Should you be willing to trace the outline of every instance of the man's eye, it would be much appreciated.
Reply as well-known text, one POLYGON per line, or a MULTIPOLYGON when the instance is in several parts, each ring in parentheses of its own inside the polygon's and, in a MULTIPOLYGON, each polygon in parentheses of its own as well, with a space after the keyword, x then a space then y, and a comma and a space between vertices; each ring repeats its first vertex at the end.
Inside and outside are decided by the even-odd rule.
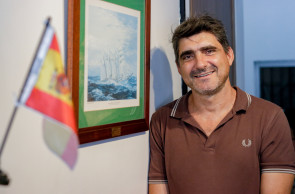
POLYGON ((209 49, 205 51, 205 54, 207 55, 211 55, 216 51, 214 49, 209 49))
POLYGON ((186 61, 192 59, 194 57, 191 55, 184 55, 182 58, 182 60, 186 61))

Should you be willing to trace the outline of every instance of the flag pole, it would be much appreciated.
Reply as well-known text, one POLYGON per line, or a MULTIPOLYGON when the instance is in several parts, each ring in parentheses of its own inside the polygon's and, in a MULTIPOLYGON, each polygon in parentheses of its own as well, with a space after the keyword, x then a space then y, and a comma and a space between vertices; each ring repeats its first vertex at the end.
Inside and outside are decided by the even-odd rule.
POLYGON ((9 133, 11 129, 12 124, 14 120, 14 118, 18 109, 18 106, 20 102, 20 99, 21 97, 27 82, 29 76, 32 70, 33 64, 35 59, 36 59, 38 51, 39 50, 44 36, 47 29, 50 24, 50 22, 51 18, 49 16, 46 21, 46 25, 44 29, 36 51, 33 59, 31 63, 31 65, 30 69, 27 74, 25 82, 24 82, 20 93, 18 97, 17 102, 14 106, 14 108, 11 116, 3 139, 1 144, 0 151, 0 185, 8 185, 9 183, 9 179, 7 175, 1 170, 1 158, 3 150, 8 138, 9 133))

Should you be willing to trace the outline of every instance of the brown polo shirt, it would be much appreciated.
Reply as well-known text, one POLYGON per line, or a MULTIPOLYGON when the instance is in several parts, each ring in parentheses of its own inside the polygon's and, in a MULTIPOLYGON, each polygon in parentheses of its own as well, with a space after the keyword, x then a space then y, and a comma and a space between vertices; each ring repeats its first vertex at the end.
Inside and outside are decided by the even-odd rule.
POLYGON ((238 88, 235 88, 237 92, 236 100, 232 110, 221 122, 208 138, 199 125, 190 115, 188 109, 188 98, 191 93, 185 95, 179 99, 161 108, 153 114, 150 127, 150 153, 149 184, 158 183, 168 183, 169 190, 169 194, 240 194, 244 193, 251 194, 258 194, 260 187, 260 177, 261 173, 273 172, 288 173, 295 174, 295 154, 291 139, 291 134, 288 122, 281 108, 274 104, 265 100, 251 96, 238 88))

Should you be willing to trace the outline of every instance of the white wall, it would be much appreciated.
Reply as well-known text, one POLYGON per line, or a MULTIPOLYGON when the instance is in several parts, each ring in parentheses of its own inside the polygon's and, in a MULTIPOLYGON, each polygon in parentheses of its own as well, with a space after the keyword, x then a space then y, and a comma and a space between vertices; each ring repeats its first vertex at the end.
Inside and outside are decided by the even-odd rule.
POLYGON ((294 23, 295 19, 295 14, 294 10, 295 4, 295 0, 283 0, 279 1, 275 0, 243 0, 245 1, 235 0, 236 8, 235 7, 236 16, 236 22, 237 50, 236 54, 237 64, 237 85, 244 89, 251 94, 257 95, 255 92, 255 73, 254 62, 256 61, 271 60, 295 60, 295 27, 294 23))
MULTIPOLYGON (((5 149, 1 158, 1 169, 8 173, 12 183, 8 186, 0 186, 0 194, 7 194, 27 193, 34 194, 64 194, 68 193, 75 194, 87 193, 112 194, 143 194, 147 192, 148 150, 148 132, 141 133, 111 140, 103 141, 85 145, 80 148, 78 163, 73 171, 69 170, 61 160, 51 153, 43 141, 41 128, 42 116, 22 107, 17 112, 5 149)), ((21 1, 11 0, 9 1, 0 1, 0 24, 1 28, 0 37, 0 56, 1 60, 0 83, 0 132, 1 142, 13 108, 16 97, 19 93, 32 59, 43 28, 43 23, 48 15, 52 17, 52 24, 56 30, 63 57, 65 53, 64 40, 64 3, 60 0, 31 0, 21 1)), ((152 114, 156 107, 180 96, 181 91, 180 84, 180 78, 177 73, 172 48, 169 42, 171 31, 179 22, 179 0, 151 0, 151 6, 151 85, 150 110, 152 114), (164 79, 160 80, 154 76, 160 76, 164 79), (157 91, 166 91, 160 95, 157 91)))
POLYGON ((163 105, 181 96, 181 78, 178 73, 171 41, 172 33, 173 29, 178 25, 180 20, 179 7, 179 0, 163 0, 159 1, 155 0, 152 0, 151 11, 152 9, 151 20, 151 64, 150 71, 151 75, 150 77, 151 81, 150 108, 150 112, 154 112, 158 108, 163 105))

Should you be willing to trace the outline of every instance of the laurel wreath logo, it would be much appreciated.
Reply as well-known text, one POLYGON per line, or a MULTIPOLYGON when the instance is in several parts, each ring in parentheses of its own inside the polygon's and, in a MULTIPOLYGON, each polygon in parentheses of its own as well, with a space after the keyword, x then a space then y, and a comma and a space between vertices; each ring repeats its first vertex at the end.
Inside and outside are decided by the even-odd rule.
POLYGON ((242 142, 242 145, 245 147, 250 147, 252 145, 252 141, 249 139, 248 139, 247 144, 245 138, 242 142))

